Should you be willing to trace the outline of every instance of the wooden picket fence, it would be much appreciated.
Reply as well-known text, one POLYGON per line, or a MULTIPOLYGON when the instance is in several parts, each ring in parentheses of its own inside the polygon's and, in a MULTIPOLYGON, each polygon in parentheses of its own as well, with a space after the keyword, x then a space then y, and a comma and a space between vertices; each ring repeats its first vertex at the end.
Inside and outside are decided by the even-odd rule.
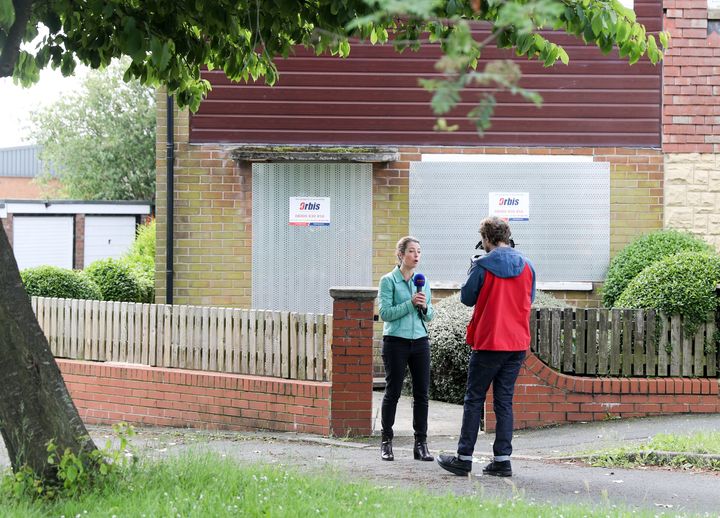
POLYGON ((668 316, 651 310, 591 309, 538 309, 531 314, 531 348, 545 363, 563 373, 592 376, 693 377, 718 377, 718 357, 716 349, 716 335, 715 314, 708 315, 707 323, 703 324, 692 337, 684 331, 682 318, 678 315, 668 316))
POLYGON ((329 362, 332 326, 332 315, 320 314, 179 305, 148 304, 37 297, 32 297, 32 307, 56 357, 83 360, 120 362, 155 366, 267 376, 293 379, 327 381, 330 370, 329 362))

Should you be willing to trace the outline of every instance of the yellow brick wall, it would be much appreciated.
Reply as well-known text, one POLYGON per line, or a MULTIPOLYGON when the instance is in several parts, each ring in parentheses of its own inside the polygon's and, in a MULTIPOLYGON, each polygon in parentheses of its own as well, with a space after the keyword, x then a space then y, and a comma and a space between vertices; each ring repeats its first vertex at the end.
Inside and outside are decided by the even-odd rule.
MULTIPOLYGON (((251 219, 251 165, 240 166, 229 157, 236 145, 189 144, 189 113, 175 109, 175 194, 174 303, 249 307, 251 302, 251 219)), ((401 148, 398 162, 373 165, 373 282, 376 286, 380 277, 395 267, 394 246, 398 239, 409 232, 409 170, 411 162, 419 161, 422 153, 589 155, 596 161, 610 162, 611 171, 611 256, 639 235, 663 227, 663 158, 661 152, 653 149, 587 148, 407 147, 401 148)), ((166 96, 161 90, 158 94, 157 163, 157 302, 165 301, 166 189, 166 96)), ((568 292, 557 295, 584 305, 597 305, 596 291, 588 294, 568 292)))
MULTIPOLYGON (((174 125, 175 144, 174 235, 174 278, 173 303, 178 304, 249 307, 251 298, 251 169, 249 165, 241 167, 231 159, 229 153, 235 146, 189 144, 189 114, 186 110, 176 111, 174 125)), ((166 96, 161 91, 158 95, 157 162, 157 205, 156 300, 164 303, 166 292, 166 217, 167 213, 166 188, 166 96)))

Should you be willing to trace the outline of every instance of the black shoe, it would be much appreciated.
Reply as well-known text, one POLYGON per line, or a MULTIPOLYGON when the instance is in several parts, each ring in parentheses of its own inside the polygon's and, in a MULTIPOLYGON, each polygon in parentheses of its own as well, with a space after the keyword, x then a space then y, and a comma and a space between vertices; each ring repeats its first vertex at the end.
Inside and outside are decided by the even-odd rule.
POLYGON ((392 440, 383 440, 381 443, 381 459, 385 461, 394 461, 394 456, 392 448, 392 440))
POLYGON ((501 477, 508 477, 512 476, 511 462, 509 461, 493 461, 483 468, 483 474, 486 475, 501 477))
POLYGON ((472 461, 459 459, 455 456, 449 455, 439 455, 437 459, 438 464, 444 469, 456 475, 461 476, 469 475, 472 470, 472 461))
POLYGON ((424 461, 433 461, 434 457, 430 453, 427 446, 427 442, 416 441, 413 449, 414 459, 424 461))

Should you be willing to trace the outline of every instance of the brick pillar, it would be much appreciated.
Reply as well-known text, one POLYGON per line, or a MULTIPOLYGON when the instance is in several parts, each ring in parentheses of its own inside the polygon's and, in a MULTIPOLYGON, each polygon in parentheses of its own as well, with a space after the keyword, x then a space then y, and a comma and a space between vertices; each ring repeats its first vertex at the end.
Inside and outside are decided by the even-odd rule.
POLYGON ((369 436, 372 432, 373 347, 373 325, 374 303, 377 292, 377 288, 335 287, 330 289, 330 294, 333 298, 333 333, 331 355, 330 431, 335 436, 369 436))

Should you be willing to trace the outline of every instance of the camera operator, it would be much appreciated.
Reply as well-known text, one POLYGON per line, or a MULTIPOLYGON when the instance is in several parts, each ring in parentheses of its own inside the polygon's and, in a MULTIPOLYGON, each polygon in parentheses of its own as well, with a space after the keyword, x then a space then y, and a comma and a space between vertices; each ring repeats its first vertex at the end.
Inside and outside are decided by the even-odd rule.
POLYGON ((456 455, 441 455, 437 458, 440 466, 456 475, 468 475, 472 469, 472 459, 479 428, 484 415, 484 404, 491 382, 494 390, 493 407, 497 421, 493 448, 494 458, 483 470, 483 474, 504 477, 512 475, 510 459, 512 451, 513 417, 512 402, 515 383, 530 344, 529 321, 531 305, 535 295, 535 272, 530 262, 511 246, 510 228, 507 222, 496 217, 483 219, 480 226, 481 242, 486 255, 473 259, 467 279, 461 289, 461 302, 475 308, 467 329, 466 342, 471 346, 472 352, 470 357, 461 431, 456 455))

